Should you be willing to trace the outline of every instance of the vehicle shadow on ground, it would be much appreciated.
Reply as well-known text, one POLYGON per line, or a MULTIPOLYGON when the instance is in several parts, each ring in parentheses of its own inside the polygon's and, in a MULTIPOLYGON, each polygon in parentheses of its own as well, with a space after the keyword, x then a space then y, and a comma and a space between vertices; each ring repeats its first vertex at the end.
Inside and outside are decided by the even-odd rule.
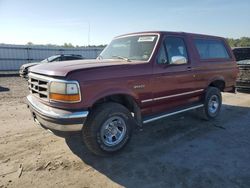
MULTIPOLYGON (((127 146, 119 153, 108 157, 99 157, 92 154, 87 150, 82 141, 80 134, 66 137, 66 143, 73 153, 79 157, 82 161, 120 185, 126 187, 197 187, 226 186, 235 186, 238 182, 229 181, 227 176, 223 174, 224 168, 235 168, 230 164, 227 166, 219 167, 222 162, 216 155, 220 156, 222 151, 227 157, 227 150, 223 151, 224 146, 217 145, 225 131, 229 131, 229 127, 234 126, 233 122, 241 115, 249 115, 250 108, 223 105, 221 115, 218 119, 211 121, 205 121, 197 118, 196 111, 189 112, 170 117, 164 120, 145 125, 143 131, 135 130, 131 140, 127 146), (214 161, 205 162, 203 159, 210 155, 214 153, 214 161), (211 168, 212 175, 208 173, 204 173, 202 169, 211 168), (218 135, 215 139, 210 139, 211 135, 218 135), (223 149, 218 152, 218 147, 223 149), (211 163, 216 165, 211 167, 211 163), (229 114, 237 114, 232 116, 229 114)), ((245 181, 240 179, 241 183, 245 181)))
POLYGON ((10 89, 5 87, 0 86, 0 92, 5 92, 10 91, 10 89))

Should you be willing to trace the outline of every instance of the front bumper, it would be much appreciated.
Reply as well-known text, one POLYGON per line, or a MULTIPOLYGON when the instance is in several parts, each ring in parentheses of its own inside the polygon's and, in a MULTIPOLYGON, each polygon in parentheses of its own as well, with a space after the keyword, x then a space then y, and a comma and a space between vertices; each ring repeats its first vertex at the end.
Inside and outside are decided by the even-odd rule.
POLYGON ((28 94, 27 99, 27 105, 31 112, 35 122, 39 124, 43 127, 51 130, 64 131, 78 131, 82 130, 82 128, 87 117, 89 112, 87 111, 72 111, 59 109, 50 107, 38 101, 34 96, 28 94))

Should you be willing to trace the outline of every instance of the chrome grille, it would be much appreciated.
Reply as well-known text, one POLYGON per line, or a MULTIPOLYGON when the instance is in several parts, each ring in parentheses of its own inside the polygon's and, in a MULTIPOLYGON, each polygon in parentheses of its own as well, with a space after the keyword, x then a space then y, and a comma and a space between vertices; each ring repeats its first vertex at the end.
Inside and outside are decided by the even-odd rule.
POLYGON ((43 78, 38 75, 33 74, 29 74, 29 78, 28 82, 30 93, 44 100, 48 100, 49 96, 48 91, 48 86, 49 80, 47 80, 43 78))
POLYGON ((240 66, 239 69, 239 78, 238 76, 239 80, 250 80, 250 66, 240 66))

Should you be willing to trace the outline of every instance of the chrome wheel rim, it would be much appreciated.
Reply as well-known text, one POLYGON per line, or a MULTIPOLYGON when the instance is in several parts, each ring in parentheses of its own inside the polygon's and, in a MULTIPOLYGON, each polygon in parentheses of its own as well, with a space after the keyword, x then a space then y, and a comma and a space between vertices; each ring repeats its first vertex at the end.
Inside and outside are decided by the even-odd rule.
POLYGON ((209 112, 213 114, 216 113, 219 107, 219 99, 217 95, 213 95, 210 99, 208 104, 208 108, 209 112))
POLYGON ((120 117, 118 116, 114 116, 112 117, 111 117, 103 123, 102 127, 101 128, 101 138, 103 142, 106 146, 115 146, 121 142, 124 138, 127 130, 126 129, 126 124, 124 120, 120 117))

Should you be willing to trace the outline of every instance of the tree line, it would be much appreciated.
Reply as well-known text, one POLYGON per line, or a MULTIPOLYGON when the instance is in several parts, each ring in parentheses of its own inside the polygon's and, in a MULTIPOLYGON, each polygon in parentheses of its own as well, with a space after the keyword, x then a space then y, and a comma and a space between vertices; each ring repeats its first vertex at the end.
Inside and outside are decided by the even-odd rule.
POLYGON ((235 39, 231 38, 227 38, 227 40, 230 46, 233 47, 250 47, 250 37, 240 37, 242 38, 235 39))
MULTIPOLYGON (((98 47, 103 48, 107 46, 102 44, 100 45, 88 45, 86 46, 74 45, 71 43, 64 43, 63 45, 49 44, 40 45, 38 46, 43 46, 58 47, 73 48, 82 48, 86 47, 84 48, 89 47, 98 47)), ((38 45, 31 42, 29 42, 25 45, 30 45, 30 46, 34 45, 38 45)))

